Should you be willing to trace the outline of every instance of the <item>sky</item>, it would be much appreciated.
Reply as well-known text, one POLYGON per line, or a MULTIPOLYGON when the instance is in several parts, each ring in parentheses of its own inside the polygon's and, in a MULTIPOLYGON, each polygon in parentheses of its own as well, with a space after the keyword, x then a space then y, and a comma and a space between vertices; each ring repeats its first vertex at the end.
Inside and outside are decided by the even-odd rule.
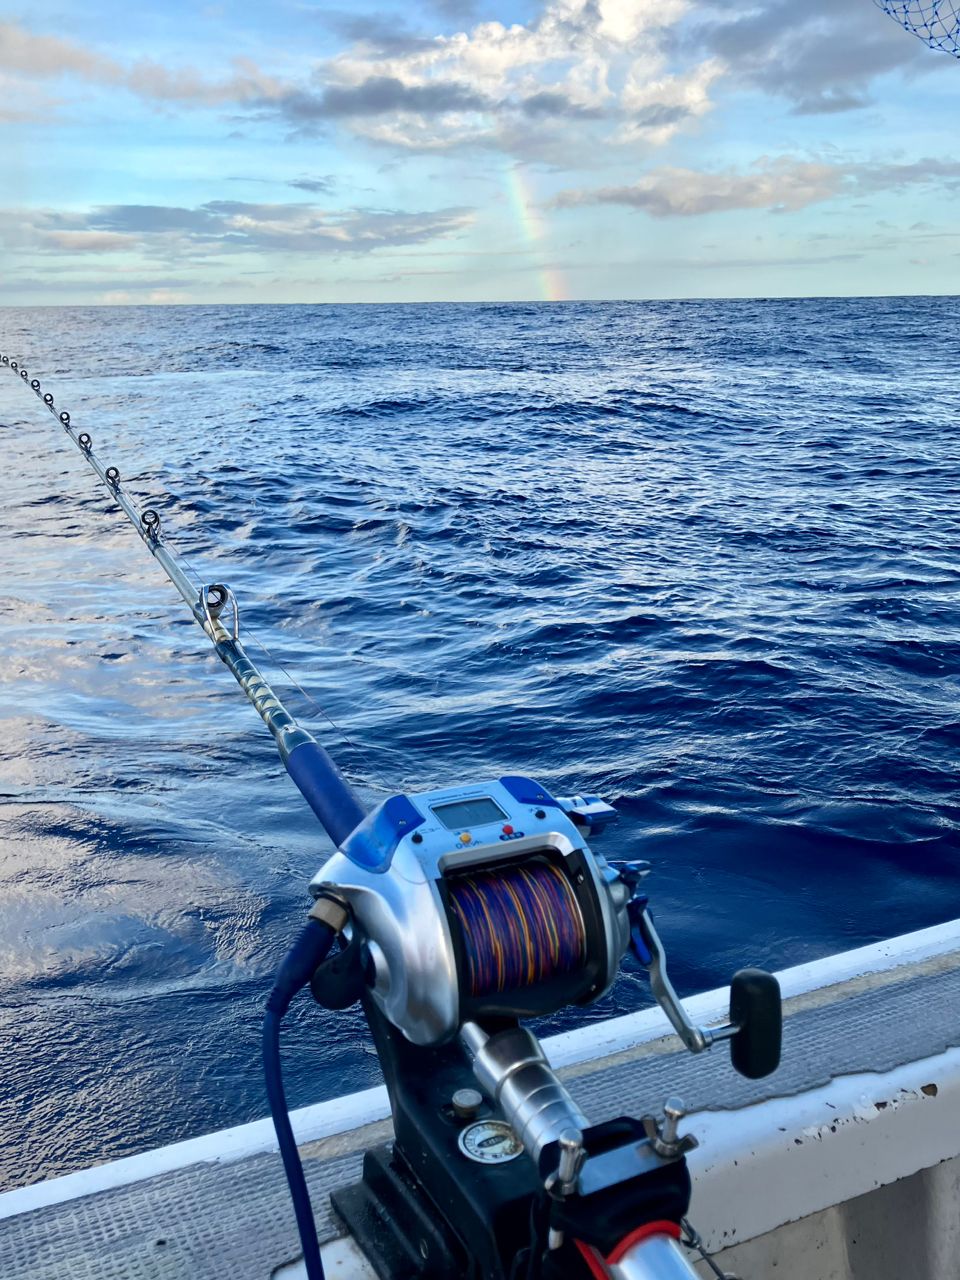
POLYGON ((6 305, 466 301, 960 293, 960 148, 955 120, 960 61, 910 35, 870 0, 368 0, 199 3, 37 0, 0 16, 1 302, 6 305))

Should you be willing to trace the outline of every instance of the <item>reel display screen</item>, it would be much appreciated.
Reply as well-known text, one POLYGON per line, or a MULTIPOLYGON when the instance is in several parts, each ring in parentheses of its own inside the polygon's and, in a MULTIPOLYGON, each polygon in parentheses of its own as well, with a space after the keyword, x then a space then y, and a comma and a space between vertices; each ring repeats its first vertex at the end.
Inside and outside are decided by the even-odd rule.
POLYGON ((506 820, 507 814, 489 797, 475 798, 432 806, 432 812, 448 830, 455 831, 471 826, 506 820))

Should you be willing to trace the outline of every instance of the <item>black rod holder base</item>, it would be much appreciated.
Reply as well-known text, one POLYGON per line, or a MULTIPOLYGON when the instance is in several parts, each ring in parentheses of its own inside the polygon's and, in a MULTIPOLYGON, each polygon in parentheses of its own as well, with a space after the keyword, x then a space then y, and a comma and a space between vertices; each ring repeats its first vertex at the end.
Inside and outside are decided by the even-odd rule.
POLYGON ((468 1274, 468 1264, 463 1251, 413 1177, 394 1156, 391 1147, 380 1146, 365 1152, 362 1181, 332 1193, 333 1207, 363 1251, 380 1280, 443 1280, 468 1274))

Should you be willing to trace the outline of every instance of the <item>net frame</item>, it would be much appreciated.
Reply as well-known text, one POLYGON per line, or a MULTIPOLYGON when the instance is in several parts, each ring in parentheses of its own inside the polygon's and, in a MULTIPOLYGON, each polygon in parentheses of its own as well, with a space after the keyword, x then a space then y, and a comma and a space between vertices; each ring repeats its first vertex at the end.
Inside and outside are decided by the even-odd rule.
POLYGON ((940 49, 960 59, 960 8, 955 0, 874 0, 877 6, 906 29, 933 48, 940 49))

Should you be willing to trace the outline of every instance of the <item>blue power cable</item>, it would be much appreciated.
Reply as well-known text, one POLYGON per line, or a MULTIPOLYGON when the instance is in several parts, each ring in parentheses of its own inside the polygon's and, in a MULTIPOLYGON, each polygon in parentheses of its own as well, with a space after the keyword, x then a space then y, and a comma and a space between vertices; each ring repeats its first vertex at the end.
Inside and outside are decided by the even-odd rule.
POLYGON ((303 1168, 290 1120, 283 1086, 280 1053, 280 1027, 282 1019, 294 997, 309 981, 329 952, 335 937, 333 929, 319 921, 310 920, 296 940, 282 963, 267 1003, 263 1026, 262 1048, 267 1097, 294 1208, 308 1280, 325 1280, 316 1227, 303 1168))

